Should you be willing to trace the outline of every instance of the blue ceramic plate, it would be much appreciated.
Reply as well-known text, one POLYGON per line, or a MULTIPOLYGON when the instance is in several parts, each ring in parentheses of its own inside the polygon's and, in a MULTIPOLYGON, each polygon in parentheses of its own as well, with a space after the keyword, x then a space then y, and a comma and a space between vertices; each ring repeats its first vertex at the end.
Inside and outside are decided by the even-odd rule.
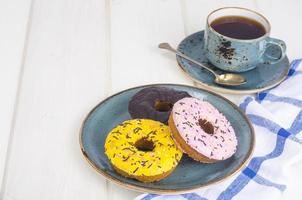
MULTIPOLYGON (((246 72, 240 73, 247 79, 247 83, 243 85, 239 86, 225 86, 217 85, 214 81, 213 75, 207 71, 192 63, 178 56, 177 55, 177 60, 180 67, 182 68, 184 72, 202 87, 220 92, 241 94, 254 93, 269 89, 279 84, 285 79, 289 69, 289 61, 287 57, 275 64, 269 64, 259 63, 255 69, 246 72)), ((204 30, 193 34, 187 37, 179 44, 178 49, 179 51, 200 62, 208 66, 218 73, 223 73, 223 71, 215 67, 209 63, 205 55, 205 51, 203 50, 204 40, 203 42, 204 30)), ((273 57, 278 57, 276 49, 272 47, 267 49, 267 54, 273 57)))
POLYGON ((187 192, 194 189, 216 183, 232 175, 243 167, 252 154, 255 138, 253 129, 247 118, 238 108, 238 107, 226 99, 214 93, 193 87, 181 85, 165 84, 157 84, 132 88, 118 93, 106 99, 96 106, 88 115, 83 123, 80 135, 80 143, 83 154, 88 161, 97 171, 108 179, 118 184, 126 187, 132 189, 145 192, 160 193, 176 193, 187 192), (131 118, 128 112, 128 103, 132 96, 140 90, 151 86, 161 86, 187 92, 192 96, 205 100, 211 103, 228 118, 235 130, 238 141, 238 149, 234 156, 224 161, 213 164, 203 164, 195 161, 184 155, 179 164, 170 176, 158 182, 150 183, 143 183, 136 180, 124 177, 115 172, 111 166, 109 161, 104 153, 104 143, 107 135, 110 130, 123 121, 131 118))

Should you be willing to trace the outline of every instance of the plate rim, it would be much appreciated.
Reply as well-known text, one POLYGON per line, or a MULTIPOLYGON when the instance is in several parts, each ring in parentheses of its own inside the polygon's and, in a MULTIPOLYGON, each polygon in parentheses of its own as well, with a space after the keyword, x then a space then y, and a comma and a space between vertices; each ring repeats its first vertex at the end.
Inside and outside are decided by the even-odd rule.
POLYGON ((79 133, 79 141, 81 152, 85 159, 88 163, 98 174, 102 175, 105 179, 110 181, 124 188, 140 192, 145 192, 159 194, 175 194, 188 193, 194 190, 207 187, 212 185, 217 184, 233 176, 239 172, 250 160, 254 151, 255 147, 256 137, 254 129, 250 121, 244 113, 240 110, 238 106, 226 98, 212 91, 205 89, 189 85, 182 84, 168 83, 158 83, 152 84, 141 85, 122 90, 109 96, 105 98, 101 101, 88 112, 85 117, 81 125, 79 133), (250 142, 250 147, 248 152, 243 161, 236 169, 222 177, 218 179, 212 180, 205 184, 199 184, 195 186, 189 188, 183 189, 172 189, 150 188, 138 186, 123 182, 120 180, 111 176, 101 169, 91 160, 86 152, 82 141, 83 131, 84 126, 91 114, 101 105, 113 97, 130 90, 146 87, 151 87, 153 86, 173 86, 188 87, 193 89, 202 90, 222 99, 231 105, 234 109, 238 111, 240 115, 244 118, 248 125, 251 131, 252 138, 250 142))
MULTIPOLYGON (((199 80, 195 78, 185 70, 185 69, 181 64, 179 60, 182 58, 176 54, 176 58, 177 64, 180 68, 183 73, 194 82, 195 82, 200 86, 197 86, 197 87, 208 90, 213 90, 217 92, 221 92, 227 94, 249 94, 256 93, 270 89, 275 87, 281 83, 285 80, 290 69, 290 61, 288 64, 287 69, 282 72, 281 78, 274 83, 265 87, 257 88, 253 89, 249 89, 239 90, 226 88, 218 86, 213 86, 199 80)), ((177 50, 179 50, 180 45, 188 38, 195 34, 200 33, 205 31, 203 30, 192 33, 181 40, 177 47, 177 50)), ((286 54, 285 58, 287 58, 289 62, 289 60, 287 55, 286 54)))

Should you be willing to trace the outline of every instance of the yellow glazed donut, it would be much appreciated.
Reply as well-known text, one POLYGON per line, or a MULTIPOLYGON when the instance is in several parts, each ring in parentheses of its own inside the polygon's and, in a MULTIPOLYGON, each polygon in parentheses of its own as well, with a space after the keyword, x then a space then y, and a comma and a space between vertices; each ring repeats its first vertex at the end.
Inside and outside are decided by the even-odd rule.
POLYGON ((169 175, 176 167, 182 156, 182 152, 177 147, 171 137, 171 131, 169 127, 159 122, 146 119, 127 120, 114 128, 108 135, 105 142, 105 153, 109 159, 114 169, 123 176, 133 178, 143 182, 150 182, 157 181, 169 175))

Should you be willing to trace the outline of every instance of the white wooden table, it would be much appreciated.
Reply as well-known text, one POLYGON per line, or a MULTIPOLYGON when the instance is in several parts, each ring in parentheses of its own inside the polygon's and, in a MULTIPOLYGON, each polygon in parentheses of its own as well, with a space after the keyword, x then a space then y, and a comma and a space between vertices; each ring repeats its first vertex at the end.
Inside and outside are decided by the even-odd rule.
MULTIPOLYGON (((89 167, 81 155, 78 140, 78 134, 83 118, 92 107, 109 95, 132 86, 153 83, 172 83, 193 84, 181 72, 177 66, 173 55, 159 50, 156 44, 166 41, 176 46, 185 36, 204 28, 206 15, 212 10, 224 6, 242 6, 256 10, 266 15, 272 25, 272 36, 285 40, 288 47, 288 55, 290 59, 302 56, 302 39, 301 35, 302 1, 264 0, 243 1, 211 0, 1 0, 0 5, 0 174, 0 200, 83 200, 108 200, 131 199, 138 194, 108 182, 89 167)), ((292 171, 297 175, 291 177, 292 184, 288 186, 284 199, 295 199, 302 183, 302 162, 291 166, 292 171)), ((240 96, 225 95, 234 102, 238 102, 240 96)))

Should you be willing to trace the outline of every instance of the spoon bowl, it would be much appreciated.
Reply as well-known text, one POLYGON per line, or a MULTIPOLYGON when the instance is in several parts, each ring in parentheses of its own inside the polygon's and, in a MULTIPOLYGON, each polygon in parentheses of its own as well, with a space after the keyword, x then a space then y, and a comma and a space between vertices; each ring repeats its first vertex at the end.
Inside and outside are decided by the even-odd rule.
POLYGON ((241 85, 246 83, 247 82, 245 78, 241 75, 231 73, 227 73, 225 74, 221 74, 216 76, 214 81, 216 81, 214 82, 221 85, 234 86, 241 85))

